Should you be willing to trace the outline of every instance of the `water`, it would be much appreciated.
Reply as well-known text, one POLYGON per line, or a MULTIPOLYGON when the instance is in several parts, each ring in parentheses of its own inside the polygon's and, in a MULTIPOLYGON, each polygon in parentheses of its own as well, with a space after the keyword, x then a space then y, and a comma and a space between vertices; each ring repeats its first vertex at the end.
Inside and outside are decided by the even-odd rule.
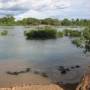
MULTIPOLYGON (((69 56, 68 58, 74 55, 77 59, 78 56, 81 57, 81 50, 77 48, 73 45, 71 44, 71 40, 68 38, 67 37, 61 38, 54 40, 27 40, 26 39, 24 35, 24 31, 28 29, 29 28, 21 27, 0 27, 0 30, 8 30, 9 35, 7 36, 1 36, 0 39, 0 60, 13 59, 23 59, 34 62, 46 62, 46 61, 48 62, 53 60, 54 61, 55 59, 55 63, 54 64, 58 62, 58 59, 60 63, 66 63, 65 62, 69 63, 64 59, 66 58, 67 60, 67 56, 69 56), (61 59, 61 62, 60 61, 61 59)), ((73 61, 74 64, 74 60, 70 61, 69 64, 73 61)))
MULTIPOLYGON (((56 80, 57 78, 55 73, 57 72, 56 67, 60 65, 68 66, 77 65, 77 64, 82 66, 86 65, 90 63, 89 58, 90 60, 89 56, 87 57, 84 55, 83 54, 82 50, 78 48, 71 43, 71 39, 67 37, 55 39, 56 40, 26 40, 25 36, 24 35, 24 31, 30 29, 30 27, 15 26, 10 26, 6 27, 0 26, 0 30, 6 30, 8 31, 8 35, 6 36, 0 36, 0 62, 1 64, 4 63, 1 67, 1 72, 3 68, 7 68, 3 71, 8 70, 10 70, 12 68, 18 69, 18 67, 32 67, 33 69, 37 69, 48 72, 49 72, 51 76, 51 72, 54 73, 52 77, 55 77, 56 80)), ((62 76, 65 80, 66 81, 67 81, 68 75, 72 74, 75 75, 74 77, 76 77, 76 74, 74 73, 77 73, 77 71, 73 72, 69 72, 71 73, 66 76, 62 76)), ((80 68, 79 73, 78 78, 81 74, 80 73, 82 73, 80 68)), ((58 30, 62 30, 61 26, 60 28, 59 26, 58 30)), ((70 78, 70 79, 72 78, 73 80, 73 77, 70 78)), ((71 81, 73 81, 72 79, 71 81)))

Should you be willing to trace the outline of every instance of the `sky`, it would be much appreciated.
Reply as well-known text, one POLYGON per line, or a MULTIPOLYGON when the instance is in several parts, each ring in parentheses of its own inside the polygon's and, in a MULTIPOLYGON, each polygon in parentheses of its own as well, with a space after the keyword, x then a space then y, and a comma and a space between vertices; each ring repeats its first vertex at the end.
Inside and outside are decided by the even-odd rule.
POLYGON ((83 18, 90 19, 90 0, 0 0, 0 17, 10 14, 10 15, 14 15, 17 19, 20 19, 28 17, 43 18, 50 18, 48 17, 55 18, 60 18, 58 19, 67 18, 83 18))

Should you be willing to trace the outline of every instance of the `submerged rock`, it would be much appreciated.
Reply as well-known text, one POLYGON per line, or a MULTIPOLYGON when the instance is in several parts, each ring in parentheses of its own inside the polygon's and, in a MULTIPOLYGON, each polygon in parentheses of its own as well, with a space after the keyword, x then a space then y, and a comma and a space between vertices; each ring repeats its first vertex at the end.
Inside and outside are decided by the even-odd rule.
POLYGON ((68 72, 66 70, 62 70, 61 73, 62 74, 66 74, 68 72))
POLYGON ((44 73, 44 72, 40 74, 44 77, 48 77, 47 73, 44 73))
POLYGON ((6 72, 7 74, 12 75, 17 75, 25 73, 30 72, 31 68, 26 68, 26 70, 18 71, 13 72, 9 71, 6 72))
POLYGON ((18 75, 20 73, 16 72, 11 72, 10 71, 6 72, 7 74, 14 75, 18 75))
POLYGON ((80 68, 80 66, 78 65, 76 65, 76 68, 80 68))

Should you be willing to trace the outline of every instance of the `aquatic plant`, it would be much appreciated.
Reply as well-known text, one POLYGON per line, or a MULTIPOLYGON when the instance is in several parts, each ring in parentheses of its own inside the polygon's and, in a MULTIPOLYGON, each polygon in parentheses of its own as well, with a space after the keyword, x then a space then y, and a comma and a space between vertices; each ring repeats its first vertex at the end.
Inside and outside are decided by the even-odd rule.
POLYGON ((26 32, 25 30, 24 35, 25 35, 27 39, 33 39, 40 40, 51 39, 55 39, 56 37, 57 30, 49 28, 44 28, 46 29, 38 30, 31 30, 26 32))
POLYGON ((0 34, 2 36, 4 36, 8 34, 8 31, 4 30, 5 31, 1 31, 0 34))
POLYGON ((79 39, 76 39, 72 40, 72 43, 78 47, 80 47, 82 45, 82 41, 79 39))
POLYGON ((64 35, 64 33, 60 31, 58 32, 57 33, 57 37, 63 37, 64 35))
POLYGON ((65 36, 74 37, 80 37, 81 36, 81 32, 76 30, 72 30, 66 29, 64 30, 64 34, 65 36))

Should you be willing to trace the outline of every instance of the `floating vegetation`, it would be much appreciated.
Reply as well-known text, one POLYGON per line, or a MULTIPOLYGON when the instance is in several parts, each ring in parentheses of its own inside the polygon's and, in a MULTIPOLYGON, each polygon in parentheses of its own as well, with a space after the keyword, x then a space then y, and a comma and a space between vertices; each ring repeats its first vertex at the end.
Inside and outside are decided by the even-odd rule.
POLYGON ((7 35, 8 33, 8 31, 4 30, 5 31, 0 31, 0 35, 3 36, 7 35))
POLYGON ((72 43, 78 47, 80 47, 82 43, 83 42, 79 39, 76 39, 72 40, 72 43))
POLYGON ((57 33, 57 37, 63 37, 64 35, 64 33, 60 31, 58 32, 57 33))
POLYGON ((80 37, 81 36, 81 32, 77 30, 72 30, 66 29, 64 30, 64 34, 65 36, 74 37, 80 37))

